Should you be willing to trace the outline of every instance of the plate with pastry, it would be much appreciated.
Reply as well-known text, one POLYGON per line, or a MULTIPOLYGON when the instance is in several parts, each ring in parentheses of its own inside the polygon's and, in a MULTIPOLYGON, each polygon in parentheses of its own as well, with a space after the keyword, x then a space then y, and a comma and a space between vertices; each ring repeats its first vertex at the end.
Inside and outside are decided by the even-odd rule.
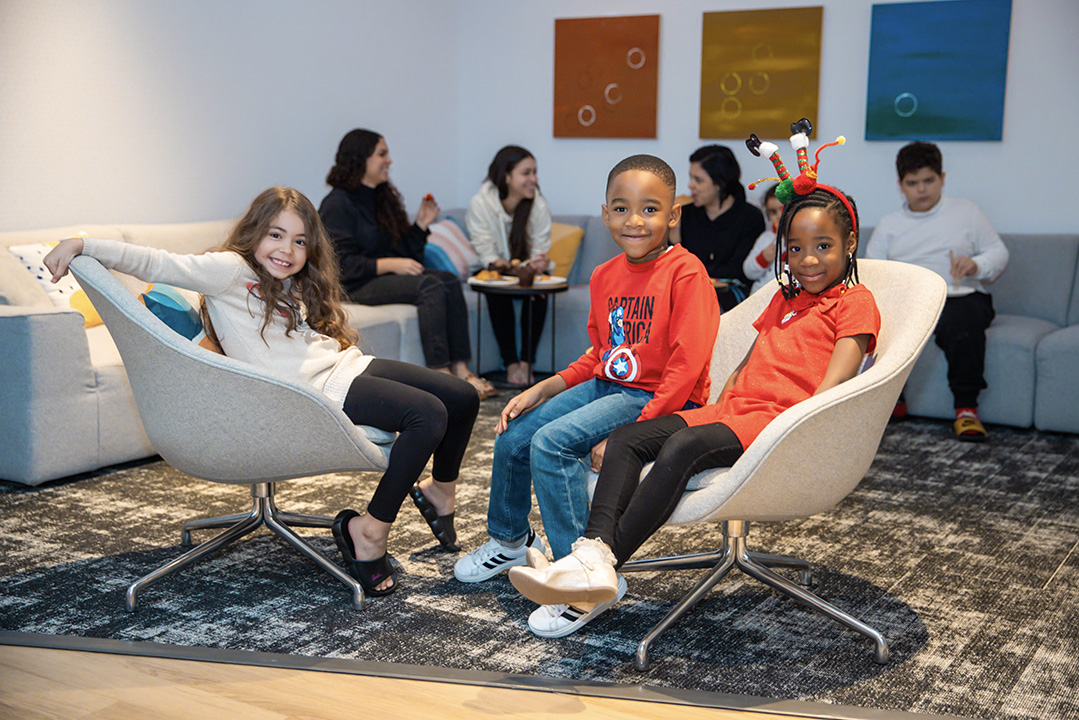
POLYGON ((566 283, 566 278, 564 277, 546 274, 539 275, 536 275, 533 281, 533 287, 549 287, 564 284, 566 283))
POLYGON ((469 285, 473 285, 493 287, 502 286, 510 286, 519 284, 519 277, 508 275, 503 275, 495 270, 485 269, 468 278, 469 285))

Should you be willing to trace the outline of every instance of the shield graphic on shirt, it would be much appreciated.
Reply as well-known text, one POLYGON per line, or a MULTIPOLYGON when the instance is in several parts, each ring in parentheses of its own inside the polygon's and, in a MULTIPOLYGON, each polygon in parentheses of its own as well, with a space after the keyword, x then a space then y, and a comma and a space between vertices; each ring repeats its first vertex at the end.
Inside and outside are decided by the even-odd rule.
POLYGON ((634 352, 628 347, 620 347, 613 350, 607 358, 604 364, 604 374, 611 379, 623 383, 635 381, 639 375, 639 364, 638 359, 634 352))

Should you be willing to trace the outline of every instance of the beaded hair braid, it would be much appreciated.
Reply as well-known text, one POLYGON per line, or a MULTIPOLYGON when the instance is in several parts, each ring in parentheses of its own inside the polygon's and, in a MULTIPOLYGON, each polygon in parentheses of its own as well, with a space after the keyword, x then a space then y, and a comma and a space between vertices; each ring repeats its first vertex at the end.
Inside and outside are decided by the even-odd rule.
MULTIPOLYGON (((838 189, 816 181, 820 153, 824 148, 844 144, 846 139, 841 135, 834 141, 820 146, 815 153, 812 166, 808 161, 808 134, 813 127, 806 117, 790 125, 792 135, 789 141, 796 152, 799 171, 798 177, 791 178, 778 153, 778 145, 761 141, 754 133, 745 142, 750 152, 759 157, 764 153, 773 164, 780 177, 763 179, 747 185, 752 191, 759 183, 772 180, 779 182, 774 195, 785 206, 777 228, 774 268, 776 277, 780 283, 785 297, 789 299, 797 296, 801 289, 791 274, 785 258, 783 245, 792 219, 799 210, 806 208, 819 208, 829 212, 846 235, 852 234, 858 240, 859 221, 854 200, 838 189)), ((850 253, 844 283, 858 283, 855 253, 850 253)))

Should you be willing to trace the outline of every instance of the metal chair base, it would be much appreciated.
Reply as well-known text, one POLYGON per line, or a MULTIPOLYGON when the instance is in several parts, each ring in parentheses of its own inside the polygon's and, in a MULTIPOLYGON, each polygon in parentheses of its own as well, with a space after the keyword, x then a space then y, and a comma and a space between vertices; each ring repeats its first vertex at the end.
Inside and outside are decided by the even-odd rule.
POLYGON ((650 645, 663 633, 686 614, 735 567, 783 594, 871 639, 875 645, 874 661, 881 664, 887 663, 889 656, 888 645, 880 633, 805 589, 811 581, 811 571, 807 561, 791 557, 750 551, 746 546, 747 523, 743 521, 725 521, 721 523, 725 548, 715 552, 628 562, 620 569, 625 572, 656 570, 711 568, 691 592, 684 596, 672 610, 646 634, 638 646, 635 661, 636 669, 644 671, 648 666, 650 645), (772 571, 771 566, 798 569, 801 586, 772 571))
POLYGON ((126 591, 125 604, 127 612, 136 611, 138 593, 144 588, 216 551, 263 526, 281 537, 325 571, 351 589, 353 608, 363 610, 365 603, 365 595, 361 584, 316 550, 292 530, 290 526, 330 528, 333 522, 333 518, 280 511, 274 501, 275 483, 256 483, 251 485, 252 509, 247 513, 190 521, 183 525, 182 546, 191 547, 191 530, 215 528, 227 528, 224 532, 199 545, 132 583, 126 591))

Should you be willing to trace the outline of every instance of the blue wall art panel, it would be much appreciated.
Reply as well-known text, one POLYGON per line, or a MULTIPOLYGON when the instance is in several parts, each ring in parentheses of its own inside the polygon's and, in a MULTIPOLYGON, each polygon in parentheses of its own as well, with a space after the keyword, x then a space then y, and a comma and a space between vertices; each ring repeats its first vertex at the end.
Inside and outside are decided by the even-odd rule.
POLYGON ((944 1, 873 5, 866 119, 866 140, 911 140, 1000 141, 1002 134, 1011 9, 1011 0, 950 0, 944 1))

